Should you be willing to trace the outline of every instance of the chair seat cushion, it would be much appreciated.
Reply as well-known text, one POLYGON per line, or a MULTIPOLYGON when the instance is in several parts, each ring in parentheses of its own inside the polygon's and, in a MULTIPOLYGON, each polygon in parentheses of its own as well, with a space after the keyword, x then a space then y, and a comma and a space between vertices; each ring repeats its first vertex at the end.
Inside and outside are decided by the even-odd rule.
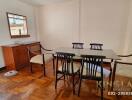
MULTIPOLYGON (((80 70, 80 66, 82 65, 75 63, 73 63, 73 70, 74 72, 73 73, 75 73, 80 70)), ((72 69, 71 65, 70 63, 69 69, 69 73, 72 74, 72 69)), ((62 72, 62 66, 59 66, 58 68, 59 69, 57 70, 62 72)))
POLYGON ((131 73, 132 69, 132 65, 122 64, 117 64, 116 69, 117 67, 116 72, 116 74, 119 75, 132 78, 132 71, 131 73))
MULTIPOLYGON (((103 69, 103 75, 104 77, 108 77, 110 73, 110 71, 108 69, 104 68, 103 69)), ((97 77, 101 77, 101 66, 98 66, 97 69, 96 75, 97 77)), ((83 73, 84 77, 86 74, 86 67, 87 69, 86 64, 84 64, 83 73)), ((90 70, 89 68, 88 70, 90 70)))
POLYGON ((106 63, 104 62, 111 63, 111 59, 104 59, 103 62, 106 63))
MULTIPOLYGON (((37 55, 33 57, 30 59, 31 64, 32 63, 41 64, 43 64, 43 55, 37 55)), ((44 59, 46 64, 49 60, 53 59, 52 58, 52 55, 50 54, 44 54, 44 59)))
POLYGON ((82 58, 78 56, 76 56, 72 58, 74 59, 72 60, 81 60, 82 58))

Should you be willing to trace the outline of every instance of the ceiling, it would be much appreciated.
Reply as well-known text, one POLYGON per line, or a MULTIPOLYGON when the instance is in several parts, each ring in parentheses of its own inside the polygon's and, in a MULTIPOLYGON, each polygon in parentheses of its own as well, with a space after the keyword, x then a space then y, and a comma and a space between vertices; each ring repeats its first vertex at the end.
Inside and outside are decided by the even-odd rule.
POLYGON ((60 2, 65 1, 69 1, 67 0, 18 0, 32 5, 40 6, 38 5, 44 5, 50 3, 60 2))

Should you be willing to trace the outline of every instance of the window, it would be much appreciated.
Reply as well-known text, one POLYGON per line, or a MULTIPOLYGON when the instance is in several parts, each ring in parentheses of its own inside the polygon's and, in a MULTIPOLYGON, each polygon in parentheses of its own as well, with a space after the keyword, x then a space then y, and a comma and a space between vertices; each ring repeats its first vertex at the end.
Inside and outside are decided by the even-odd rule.
POLYGON ((28 33, 27 24, 27 20, 26 16, 19 15, 11 13, 7 13, 7 17, 9 29, 11 37, 12 38, 28 37, 30 36, 28 33))

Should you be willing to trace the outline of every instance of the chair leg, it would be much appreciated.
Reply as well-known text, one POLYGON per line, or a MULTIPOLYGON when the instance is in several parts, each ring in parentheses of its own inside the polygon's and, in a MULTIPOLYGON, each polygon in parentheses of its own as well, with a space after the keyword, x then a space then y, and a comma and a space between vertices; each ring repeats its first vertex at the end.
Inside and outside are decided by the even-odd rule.
POLYGON ((112 68, 110 68, 110 72, 109 79, 109 84, 111 80, 112 71, 112 68))
POLYGON ((43 70, 44 76, 46 76, 45 71, 45 64, 41 65, 43 66, 43 70))
POLYGON ((73 86, 73 94, 75 94, 75 90, 74 79, 74 75, 72 75, 72 79, 73 83, 72 82, 73 86))
POLYGON ((97 93, 99 88, 100 88, 99 84, 100 84, 98 80, 97 83, 97 87, 96 85, 97 91, 97 93))
POLYGON ((30 72, 33 73, 32 67, 32 63, 30 63, 30 72))
POLYGON ((56 74, 55 85, 55 89, 57 89, 57 72, 56 74))
POLYGON ((82 78, 80 78, 79 84, 78 95, 79 97, 80 95, 80 91, 82 78))
POLYGON ((55 57, 53 55, 53 72, 55 75, 55 57))
POLYGON ((111 89, 113 92, 114 85, 115 75, 116 71, 116 67, 117 63, 115 61, 114 65, 112 77, 112 84, 111 89))
POLYGON ((112 73, 112 68, 110 68, 110 72, 109 79, 108 90, 110 90, 111 83, 112 73))
POLYGON ((66 75, 64 73, 64 82, 65 80, 66 75))
POLYGON ((101 100, 103 100, 103 82, 101 80, 101 90, 100 88, 101 92, 101 100))

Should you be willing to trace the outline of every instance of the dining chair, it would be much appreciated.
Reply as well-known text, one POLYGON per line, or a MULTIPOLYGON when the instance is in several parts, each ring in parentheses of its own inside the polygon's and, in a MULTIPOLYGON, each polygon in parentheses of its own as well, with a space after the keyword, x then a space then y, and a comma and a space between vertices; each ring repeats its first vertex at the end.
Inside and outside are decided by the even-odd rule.
POLYGON ((73 42, 72 45, 73 45, 73 49, 83 49, 84 47, 83 48, 84 43, 77 42, 73 42))
MULTIPOLYGON (((72 45, 73 49, 83 49, 84 47, 83 48, 84 43, 77 42, 73 42, 72 45)), ((81 57, 76 56, 73 58, 74 62, 81 62, 81 57)))
POLYGON ((82 65, 80 77, 79 87, 78 92, 78 97, 80 95, 80 91, 81 87, 82 79, 91 80, 99 82, 97 83, 101 82, 99 88, 100 86, 101 94, 101 100, 103 99, 103 77, 104 73, 103 75, 103 69, 102 65, 103 63, 103 59, 105 59, 105 56, 100 56, 86 55, 81 55, 82 59, 82 65))
POLYGON ((102 50, 102 48, 103 44, 97 43, 90 43, 90 49, 93 50, 102 50))
POLYGON ((120 60, 116 60, 114 63, 113 73, 112 78, 112 83, 111 90, 113 90, 114 86, 115 77, 116 73, 117 65, 132 65, 132 54, 128 54, 130 55, 118 55, 121 59, 120 60))
MULTIPOLYGON (((110 73, 109 78, 109 84, 111 82, 112 72, 112 68, 111 64, 113 61, 113 59, 104 59, 104 66, 102 67, 106 67, 109 68, 106 66, 109 66, 110 73)), ((103 50, 103 44, 99 43, 90 43, 90 49, 93 50, 103 50)))
POLYGON ((80 73, 80 65, 79 65, 75 63, 73 63, 73 57, 76 55, 72 53, 57 52, 56 54, 57 54, 56 69, 56 74, 55 85, 55 89, 57 89, 57 82, 63 78, 65 82, 65 77, 67 76, 71 76, 72 78, 73 92, 74 95, 75 93, 75 87, 79 80, 79 79, 75 81, 75 76, 78 75, 79 77, 80 73))
POLYGON ((45 68, 45 64, 52 59, 52 55, 47 52, 53 51, 51 50, 45 49, 40 43, 38 44, 34 44, 28 47, 29 60, 30 64, 30 69, 31 73, 33 73, 33 69, 32 68, 33 64, 38 64, 42 66, 43 68, 44 77, 46 75, 45 68), (43 49, 44 52, 42 52, 43 49))

